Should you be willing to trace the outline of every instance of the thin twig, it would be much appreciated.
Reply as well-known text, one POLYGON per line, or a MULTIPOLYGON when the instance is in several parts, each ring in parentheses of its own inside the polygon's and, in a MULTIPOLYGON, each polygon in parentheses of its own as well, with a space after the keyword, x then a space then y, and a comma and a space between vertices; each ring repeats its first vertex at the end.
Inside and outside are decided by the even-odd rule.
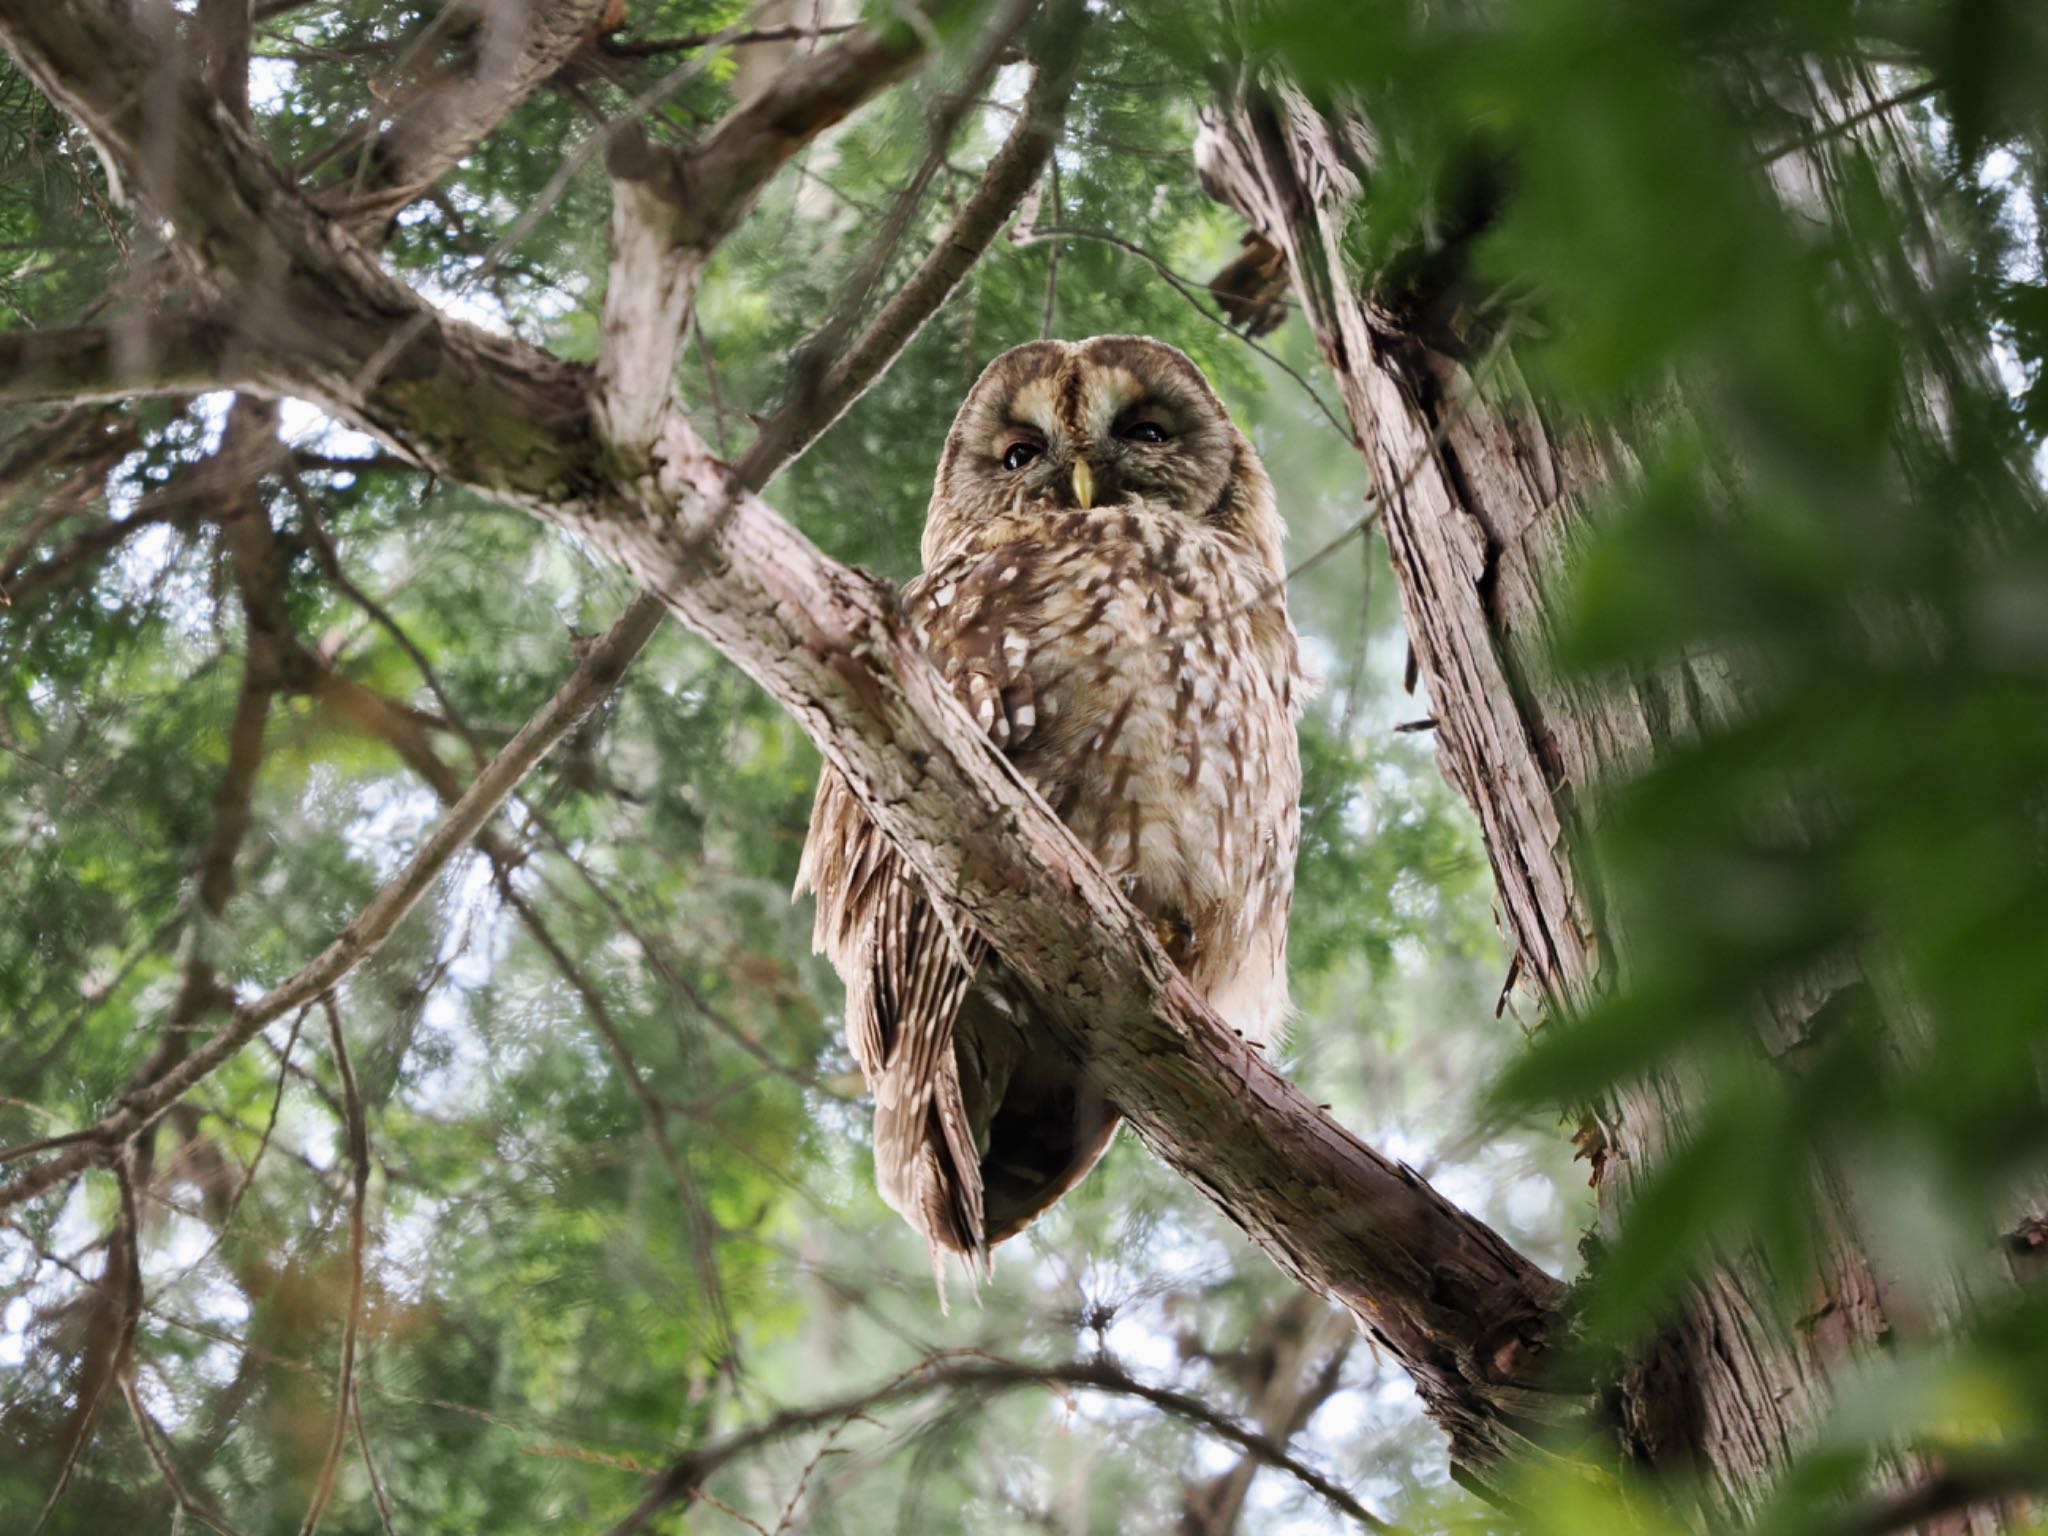
POLYGON ((189 1515, 221 1536, 241 1536, 235 1527, 217 1510, 193 1492, 175 1464, 163 1430, 141 1401, 132 1362, 121 1374, 120 1386, 143 1445, 172 1496, 174 1504, 174 1521, 189 1515))
POLYGON ((714 437, 721 458, 731 458, 731 451, 728 412, 716 362, 696 308, 692 306, 690 317, 691 336, 705 379, 707 398, 713 414, 714 437))
POLYGON ((464 739, 469 748, 475 765, 480 768, 486 759, 479 739, 462 722, 459 710, 424 651, 384 605, 355 582, 341 564, 338 547, 320 515, 316 499, 298 474, 287 475, 304 517, 304 525, 317 562, 331 584, 376 624, 405 654, 449 722, 464 739))
POLYGON ((349 1219, 349 1288, 337 1379, 334 1424, 299 1536, 315 1536, 332 1494, 349 1427, 365 1284, 366 1204, 370 1159, 367 1125, 347 1047, 340 1013, 331 990, 319 999, 326 1016, 345 1109, 345 1122, 352 1168, 352 1186, 349 1219))
POLYGON ((302 1008, 294 1015, 286 1043, 279 1052, 279 1070, 271 1106, 257 1146, 223 1213, 214 1224, 214 1234, 206 1249, 178 1276, 163 1287, 169 1289, 201 1268, 224 1241, 239 1207, 252 1185, 259 1167, 270 1145, 279 1117, 291 1064, 290 1059, 302 1026, 307 1010, 302 1008))
POLYGON ((1841 119, 1817 125, 1787 141, 1758 152, 1755 164, 1768 165, 1793 154, 1802 152, 1849 133, 1869 120, 1901 107, 1930 97, 1941 87, 1938 80, 1931 79, 1870 103, 1841 119))
MULTIPOLYGON (((1049 245, 1045 292, 1041 322, 1040 339, 1049 339, 1053 336, 1058 294, 1058 277, 1062 246, 1056 242, 1049 245)), ((1056 227, 1062 218, 1058 161, 1055 155, 1049 162, 1047 176, 1049 197, 1053 222, 1056 227)))
MULTIPOLYGON (((981 182, 922 261, 813 388, 793 390, 763 425, 753 444, 735 467, 735 478, 750 488, 759 488, 815 441, 885 372, 964 279, 1020 205, 1054 153, 1076 78, 1082 17, 1079 6, 1063 5, 1046 34, 1051 38, 1012 129, 989 162, 981 182)), ((971 320, 972 304, 963 306, 963 315, 971 320)))
MULTIPOLYGON (((736 25, 716 35, 704 53, 675 67, 629 103, 625 111, 575 144, 539 192, 478 263, 452 285, 451 297, 458 296, 496 273, 502 263, 525 242, 566 193, 578 174, 622 133, 640 124, 646 116, 708 67, 714 45, 746 29, 736 25)), ((424 306, 418 314, 396 328, 385 344, 365 362, 354 383, 356 391, 366 391, 382 378, 390 363, 438 320, 438 310, 424 306)))
POLYGON ((1390 499, 1400 501, 1425 465, 1435 459, 1451 433, 1469 409, 1482 384, 1505 351, 1509 331, 1505 328, 1469 374, 1469 390, 1453 401, 1434 426, 1428 439, 1414 454, 1391 489, 1375 484, 1366 494, 1367 511, 1337 535, 1287 570, 1283 576, 1264 585, 1251 599, 1223 615, 1230 619, 1272 598, 1301 575, 1322 563, 1379 522, 1390 499))
POLYGON ((1371 639, 1372 593, 1374 571, 1373 544, 1365 529, 1360 529, 1361 566, 1359 615, 1360 633, 1346 682, 1344 702, 1337 731, 1340 738, 1348 738, 1354 721, 1371 639))
POLYGON ((113 1165, 119 1199, 118 1212, 103 1271, 103 1286, 117 1286, 123 1307, 118 1332, 102 1362, 95 1367, 89 1350, 87 1368, 95 1379, 82 1381, 79 1400, 67 1433, 61 1467, 30 1536, 39 1536, 57 1507, 92 1436, 97 1417, 109 1386, 118 1381, 132 1353, 143 1302, 139 1257, 140 1234, 135 1192, 130 1172, 131 1152, 125 1151, 113 1165))
POLYGON ((360 1386, 351 1393, 351 1408, 358 1450, 366 1472, 384 1536, 395 1536, 392 1507, 373 1457, 362 1412, 360 1386))
POLYGON ((1010 0, 987 29, 961 81, 953 91, 941 94, 931 109, 925 152, 905 185, 899 190, 881 226, 841 290, 826 326, 799 350, 799 356, 816 357, 837 348, 836 343, 850 333, 898 246, 932 178, 943 164, 952 138, 973 102, 981 95, 1020 31, 1038 7, 1041 0, 1010 0))
POLYGON ((689 1256, 698 1276, 716 1330, 720 1360, 726 1369, 738 1369, 738 1340, 717 1268, 720 1232, 718 1224, 668 1130, 665 1104, 656 1096, 601 992, 582 971, 541 918, 536 908, 518 891, 503 863, 493 860, 493 876, 501 896, 584 1003, 585 1010, 642 1113, 644 1124, 672 1180, 690 1228, 689 1256))
POLYGON ((655 1483, 637 1507, 613 1528, 609 1536, 632 1536, 657 1515, 704 1498, 704 1484, 728 1463, 762 1446, 826 1425, 843 1422, 878 1406, 939 1391, 996 1393, 1023 1387, 1084 1388, 1137 1398, 1204 1430, 1296 1478, 1334 1508, 1374 1533, 1398 1533, 1400 1529, 1371 1512, 1348 1490, 1292 1455, 1287 1449, 1190 1395, 1140 1381, 1107 1357, 1041 1366, 1007 1360, 978 1351, 957 1351, 930 1357, 876 1389, 810 1408, 784 1410, 764 1422, 681 1456, 655 1483))

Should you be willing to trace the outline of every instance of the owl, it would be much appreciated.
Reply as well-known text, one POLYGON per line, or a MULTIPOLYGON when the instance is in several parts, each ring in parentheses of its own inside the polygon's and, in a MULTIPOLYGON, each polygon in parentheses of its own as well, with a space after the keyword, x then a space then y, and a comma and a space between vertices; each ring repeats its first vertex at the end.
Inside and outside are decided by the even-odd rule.
MULTIPOLYGON (((923 572, 903 589, 902 608, 928 655, 982 727, 1153 923, 1172 958, 1225 1024, 1260 1044, 1274 1039, 1286 1016, 1285 936, 1299 836, 1298 645, 1286 611, 1281 522, 1267 473, 1198 368, 1179 350, 1146 337, 1023 344, 992 361, 962 404, 942 452, 921 546, 923 572)), ((947 1252, 963 1255, 973 1276, 987 1273, 991 1247, 1016 1234, 1076 1184, 1105 1152, 1120 1119, 1113 1097, 1054 1041, 1027 989, 983 940, 935 911, 923 886, 829 767, 818 790, 797 884, 817 892, 815 942, 845 980, 848 1042, 875 1100, 874 1156, 881 1195, 929 1241, 937 1273, 947 1252)))

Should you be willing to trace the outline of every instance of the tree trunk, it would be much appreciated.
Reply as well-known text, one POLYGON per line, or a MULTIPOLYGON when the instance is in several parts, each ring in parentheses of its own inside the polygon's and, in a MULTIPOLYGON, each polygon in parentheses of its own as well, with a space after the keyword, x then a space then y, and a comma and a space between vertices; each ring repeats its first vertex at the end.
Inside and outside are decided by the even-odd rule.
MULTIPOLYGON (((1326 115, 1289 89, 1237 86, 1206 114, 1196 156, 1211 193, 1236 208, 1281 257, 1343 398, 1375 488, 1416 666, 1429 691, 1442 770, 1477 815, 1498 885, 1500 915, 1519 952, 1517 964, 1553 1016, 1569 1016, 1627 979, 1630 914, 1609 909, 1581 835, 1597 819, 1601 786, 1636 771, 1670 747, 1742 707, 1734 676, 1712 656, 1623 680, 1594 696, 1557 683, 1537 664, 1559 618, 1560 581, 1603 487, 1627 471, 1630 444, 1583 428, 1560 429, 1521 386, 1511 357, 1465 341, 1445 295, 1454 294, 1461 236, 1406 273, 1399 293, 1382 290, 1346 264, 1343 231, 1373 169, 1372 135, 1341 106, 1326 115)), ((1697 1475, 1700 1520, 1754 1517, 1786 1457, 1807 1442, 1828 1402, 1827 1379, 1838 1365, 1893 1333, 1919 1332, 1929 1320, 1898 1309, 1843 1191, 1827 1181, 1815 1194, 1822 1241, 1801 1326, 1776 1322, 1770 1278, 1758 1254, 1734 1251, 1691 1285, 1669 1327, 1607 1386, 1623 1457, 1639 1466, 1697 1475)), ((1591 1154, 1603 1230, 1616 1230, 1640 1181, 1681 1138, 1700 1107, 1694 1085, 1669 1072, 1608 1096, 1580 1133, 1591 1154)), ((1775 1059, 1799 1045, 1834 998, 1885 994, 1850 965, 1758 1003, 1760 1044, 1775 1059)), ((1828 189, 1830 145, 1821 142, 1808 154, 1806 188, 1828 189)), ((1948 1516, 1939 1530, 2000 1530, 1995 1510, 1948 1516)), ((1887 1483, 1915 1476, 1922 1468, 1902 1456, 1880 1474, 1887 1483)), ((1868 91, 1853 78, 1835 89, 1868 91)))

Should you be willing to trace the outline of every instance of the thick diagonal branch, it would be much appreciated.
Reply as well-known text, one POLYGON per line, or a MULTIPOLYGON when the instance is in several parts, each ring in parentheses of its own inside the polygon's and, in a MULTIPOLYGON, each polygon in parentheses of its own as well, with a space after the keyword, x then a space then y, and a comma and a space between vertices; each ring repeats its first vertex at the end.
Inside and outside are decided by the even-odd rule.
MULTIPOLYGON (((297 370, 294 387, 443 474, 520 504, 620 560, 669 611, 710 640, 790 710, 933 892, 949 893, 958 918, 986 934, 1033 989, 1064 1044, 1117 1102, 1147 1142, 1301 1281, 1343 1303, 1411 1373, 1464 1468, 1484 1470, 1527 1442, 1530 1420, 1575 1415, 1581 1404, 1548 1381, 1562 1288, 1406 1167, 1380 1156, 1318 1110, 1205 1008, 1112 881, 991 745, 933 672, 885 586, 829 560, 717 461, 680 414, 666 415, 645 472, 623 473, 577 370, 537 351, 443 320, 397 284, 324 241, 288 191, 245 163, 255 147, 201 105, 178 128, 188 173, 237 190, 234 198, 171 191, 189 257, 215 280, 282 281, 318 311, 273 320, 305 344, 276 349, 297 370), (280 279, 268 253, 301 263, 280 279)), ((0 1204, 46 1188, 146 1126, 276 1015, 325 990, 426 887, 411 871, 312 968, 236 1017, 170 1074, 128 1098, 101 1128, 0 1191, 0 1204)), ((124 106, 95 50, 78 57, 71 19, 98 9, 66 6, 55 21, 25 0, 0 0, 0 26, 36 78, 115 145, 124 106)), ((504 791, 495 761, 429 844, 466 843, 504 791)), ((88 38, 94 50, 120 47, 103 26, 88 38)), ((514 739, 507 770, 523 773, 514 739)))

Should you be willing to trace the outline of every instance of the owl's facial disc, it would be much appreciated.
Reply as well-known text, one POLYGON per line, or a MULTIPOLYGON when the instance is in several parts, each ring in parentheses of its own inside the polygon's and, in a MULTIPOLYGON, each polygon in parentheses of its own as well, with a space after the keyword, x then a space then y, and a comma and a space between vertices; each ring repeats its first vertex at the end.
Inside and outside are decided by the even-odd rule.
POLYGON ((1008 381, 1010 388, 990 401, 980 434, 983 465, 1006 493, 1029 504, 1086 509, 1138 502, 1198 511, 1212 499, 1231 456, 1227 428, 1204 380, 1174 354, 1152 344, 1120 346, 1120 338, 1068 348, 1055 345, 1033 359, 1041 365, 1008 381))
POLYGON ((1035 341, 1013 348, 990 363, 960 408, 939 466, 923 544, 927 559, 956 539, 1007 515, 1122 507, 1232 522, 1257 503, 1264 476, 1205 377, 1187 356, 1157 340, 1135 336, 1101 336, 1079 342, 1035 341))

